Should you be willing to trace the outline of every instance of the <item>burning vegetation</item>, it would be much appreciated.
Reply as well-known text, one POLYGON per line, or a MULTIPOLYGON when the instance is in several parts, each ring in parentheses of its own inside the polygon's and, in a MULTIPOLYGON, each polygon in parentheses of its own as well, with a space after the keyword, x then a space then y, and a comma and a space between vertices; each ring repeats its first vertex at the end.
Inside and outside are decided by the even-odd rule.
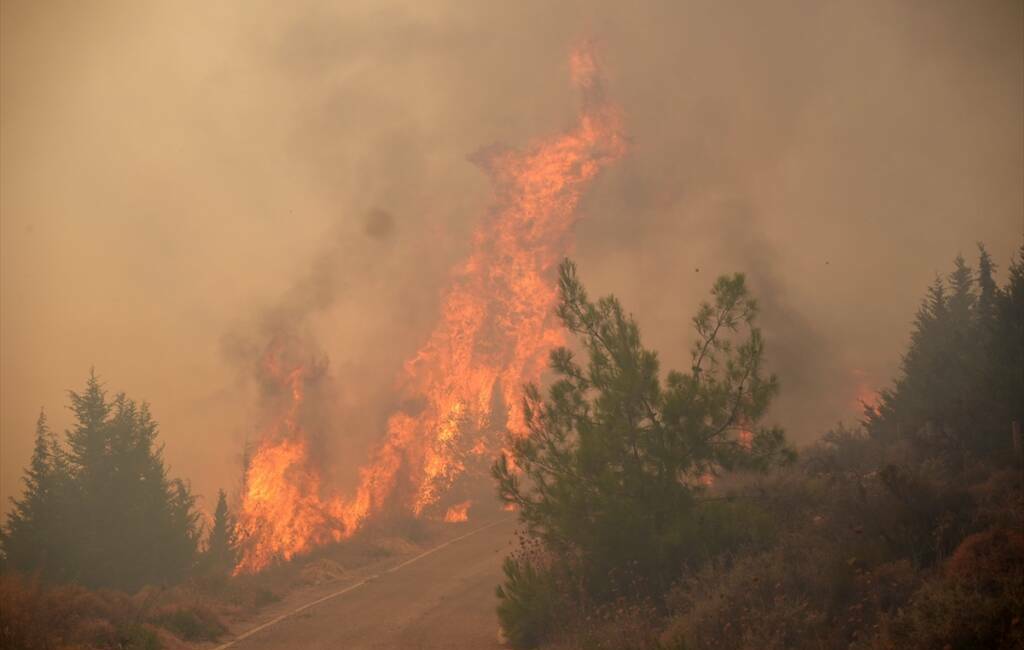
MULTIPOLYGON (((482 531, 520 525, 496 590, 496 614, 505 641, 516 649, 1024 648, 1024 246, 1000 270, 981 244, 974 268, 962 257, 926 291, 898 364, 874 339, 897 321, 872 317, 898 304, 885 297, 902 280, 909 287, 921 278, 903 272, 927 258, 900 245, 967 204, 1019 217, 1019 150, 994 147, 1007 133, 1019 135, 1020 37, 982 48, 982 12, 950 13, 948 33, 914 10, 869 11, 848 49, 791 49, 790 15, 726 10, 703 46, 701 27, 679 39, 673 13, 652 11, 661 26, 636 31, 633 14, 609 14, 636 32, 670 34, 672 46, 639 47, 612 29, 628 69, 626 103, 637 144, 625 182, 591 216, 622 219, 590 254, 603 260, 625 253, 602 271, 618 279, 631 275, 637 258, 669 287, 639 277, 622 302, 612 294, 592 301, 570 259, 582 198, 627 153, 623 111, 605 95, 600 66, 589 44, 572 51, 567 79, 581 100, 574 122, 557 133, 511 148, 490 146, 470 158, 491 183, 489 206, 479 216, 457 264, 446 258, 435 319, 415 324, 381 355, 367 354, 351 361, 381 393, 352 395, 336 383, 313 318, 334 307, 348 273, 384 270, 411 275, 414 263, 365 264, 400 239, 392 213, 373 207, 360 236, 333 239, 304 276, 253 327, 225 336, 225 356, 257 387, 238 492, 221 490, 210 518, 206 504, 164 459, 160 429, 147 403, 110 393, 93 371, 81 392, 69 391, 70 425, 61 438, 41 411, 21 493, 0 526, 0 648, 157 648, 211 642, 235 631, 235 623, 306 585, 318 590, 328 582, 351 580, 336 596, 362 585, 379 586, 399 568, 417 608, 425 581, 403 567, 442 558, 474 572, 498 556, 483 534, 473 539, 483 551, 453 545, 482 531), (692 347, 657 350, 693 286, 712 287, 692 319, 692 347), (880 79, 863 85, 859 73, 865 52, 893 67, 880 79), (946 212, 908 214, 906 231, 889 214, 899 208, 946 205, 946 212), (908 18, 890 48, 878 15, 908 18), (642 334, 627 304, 665 322, 642 334), (982 70, 984 102, 956 87, 982 70), (821 434, 821 416, 863 415, 821 434), (487 525, 459 526, 501 506, 507 514, 487 525), (838 343, 856 331, 867 344, 841 355, 838 343), (822 314, 805 319, 802 300, 814 295, 822 314), (1009 105, 968 120, 964 107, 1009 105), (646 96, 672 75, 679 80, 653 101, 646 96), (348 259, 349 247, 367 245, 366 257, 348 259), (861 230, 862 213, 886 226, 861 230), (688 282, 736 266, 714 282, 688 282), (882 367, 899 368, 887 389, 882 367), (718 30, 743 24, 730 40, 718 30)), ((394 193, 339 191, 294 207, 329 205, 346 216, 375 205, 382 195, 398 213, 423 197, 394 169, 425 152, 372 138, 351 145, 353 187, 372 175, 394 193)), ((11 160, 46 160, 44 167, 74 167, 81 133, 49 131, 105 112, 99 98, 109 95, 80 80, 89 108, 71 119, 57 110, 38 111, 47 138, 16 138, 11 160), (72 144, 55 165, 45 146, 72 144)), ((288 76, 336 56, 359 69, 361 44, 287 43, 288 76)), ((10 202, 5 235, 30 239, 40 213, 75 203, 10 202)), ((22 292, 77 309, 73 327, 123 313, 101 309, 89 293, 22 292)), ((451 104, 426 105, 456 126, 437 128, 420 148, 471 138, 451 104)), ((379 329, 381 316, 360 309, 331 321, 331 327, 379 329)), ((5 176, 4 188, 38 194, 41 177, 5 176)), ((81 231, 67 239, 76 250, 112 246, 81 231)), ((46 366, 27 353, 26 396, 46 366)), ((406 80, 383 67, 366 76, 378 87, 406 80)), ((298 113, 320 142, 349 143, 298 113)), ((238 422, 233 393, 209 407, 238 422)), ((266 287, 266 277, 226 257, 252 284, 266 287)), ((812 13, 815 21, 856 16, 842 7, 812 13)), ((251 253, 234 242, 209 246, 218 255, 251 253)), ((417 57, 447 39, 417 36, 417 57)), ((457 31, 479 35, 461 6, 457 31)), ((49 63, 19 67, 33 83, 49 63)), ((35 303, 21 306, 23 326, 39 316, 35 303)), ((416 175, 423 187, 437 187, 432 167, 416 175)), ((476 595, 459 578, 436 586, 476 595)), ((104 291, 133 308, 121 284, 104 291)), ((430 96, 402 92, 407 105, 430 96)))
POLYGON ((316 546, 342 539, 346 532, 345 505, 338 497, 325 499, 320 466, 311 455, 313 440, 303 424, 307 383, 316 381, 321 372, 296 360, 293 351, 275 339, 268 350, 261 365, 262 377, 275 405, 269 427, 263 431, 260 443, 247 465, 236 533, 242 549, 236 572, 259 571, 275 559, 287 560, 316 546))
MULTIPOLYGON (((237 571, 256 572, 276 560, 285 560, 323 544, 350 536, 369 516, 392 508, 420 517, 435 508, 460 477, 473 467, 481 477, 495 454, 507 444, 502 434, 525 432, 519 394, 522 384, 539 381, 549 350, 563 341, 554 310, 557 300, 555 277, 557 265, 569 250, 580 197, 592 178, 625 152, 620 112, 604 98, 593 50, 583 46, 570 57, 571 79, 583 96, 577 125, 566 133, 535 142, 523 151, 489 148, 474 157, 494 184, 494 205, 475 232, 469 257, 453 270, 451 284, 442 294, 440 320, 419 351, 405 363, 400 381, 404 403, 417 405, 397 412, 388 419, 386 435, 368 463, 360 469, 360 484, 351 497, 328 490, 311 447, 317 435, 304 421, 305 386, 319 377, 301 362, 301 350, 288 350, 275 340, 265 352, 258 373, 278 402, 247 466, 237 526, 242 552, 237 571)), ((468 502, 447 509, 445 520, 464 521, 468 516, 468 502)))

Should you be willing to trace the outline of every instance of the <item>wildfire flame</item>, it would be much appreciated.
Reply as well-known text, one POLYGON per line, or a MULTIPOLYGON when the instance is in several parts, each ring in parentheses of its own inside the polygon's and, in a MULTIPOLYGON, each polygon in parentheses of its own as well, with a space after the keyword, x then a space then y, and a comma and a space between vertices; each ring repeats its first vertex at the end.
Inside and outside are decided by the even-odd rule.
POLYGON ((455 523, 468 521, 468 511, 472 504, 472 500, 469 500, 453 505, 448 508, 443 521, 450 523, 455 523))
POLYGON ((856 409, 861 411, 866 408, 874 409, 879 405, 881 398, 879 392, 870 384, 868 374, 863 370, 855 368, 852 372, 856 385, 856 395, 853 401, 852 406, 856 409))
MULTIPOLYGON (((302 400, 302 368, 276 374, 292 388, 293 402, 265 435, 248 468, 238 527, 244 553, 237 571, 257 571, 278 557, 286 559, 324 543, 351 535, 368 516, 386 507, 400 507, 418 516, 437 501, 463 472, 471 458, 492 455, 501 446, 500 431, 520 433, 524 430, 519 391, 524 383, 538 381, 550 349, 564 341, 554 313, 557 297, 555 278, 556 266, 568 251, 581 195, 593 177, 626 151, 620 112, 603 99, 596 61, 589 48, 580 48, 570 56, 571 77, 584 99, 577 126, 566 133, 534 143, 524 151, 490 149, 475 158, 494 183, 494 206, 474 233, 470 256, 454 270, 452 282, 442 296, 440 320, 422 348, 405 364, 399 384, 404 394, 423 408, 396 412, 388 420, 386 438, 360 472, 360 483, 352 499, 325 498, 297 417, 302 400)), ((464 521, 468 516, 469 501, 448 508, 445 520, 464 521)))
POLYGON ((288 359, 286 343, 274 339, 264 355, 259 375, 279 408, 262 434, 260 444, 247 464, 243 496, 238 514, 237 533, 242 543, 242 554, 235 573, 258 571, 276 559, 288 560, 317 546, 342 539, 347 530, 344 521, 344 504, 339 498, 323 499, 320 471, 310 456, 309 437, 301 425, 306 384, 311 378, 310 366, 288 359))
POLYGON ((415 489, 407 506, 417 515, 434 503, 464 470, 468 451, 497 450, 494 433, 501 430, 523 431, 519 392, 523 383, 538 380, 549 349, 562 343, 562 335, 553 314, 556 302, 555 269, 569 247, 569 238, 582 192, 598 172, 625 152, 620 112, 600 96, 600 80, 594 54, 587 48, 576 49, 570 60, 573 81, 585 96, 578 125, 568 133, 535 143, 525 151, 492 150, 476 157, 495 183, 495 206, 474 234, 472 253, 457 271, 443 298, 440 321, 424 346, 405 365, 402 384, 406 394, 424 400, 425 407, 418 413, 398 412, 389 419, 387 440, 364 473, 359 498, 369 507, 382 505, 394 490, 397 471, 401 468, 415 489))

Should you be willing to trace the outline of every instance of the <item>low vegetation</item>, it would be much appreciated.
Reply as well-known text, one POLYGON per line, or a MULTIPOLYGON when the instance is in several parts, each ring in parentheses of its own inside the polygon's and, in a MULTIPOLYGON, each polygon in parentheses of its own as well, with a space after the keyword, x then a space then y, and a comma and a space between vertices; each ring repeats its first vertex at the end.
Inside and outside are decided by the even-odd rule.
POLYGON ((516 442, 494 469, 502 498, 518 507, 523 528, 519 551, 505 561, 506 582, 498 589, 498 615, 512 646, 573 649, 824 648, 1014 648, 1024 646, 1024 511, 1020 439, 1011 437, 1011 422, 1024 422, 1024 248, 1011 266, 1006 286, 996 286, 993 262, 982 248, 976 272, 959 257, 949 278, 935 281, 919 311, 900 375, 856 427, 839 426, 793 460, 779 431, 757 425, 775 390, 774 380, 759 373, 763 343, 755 325, 756 308, 740 277, 721 278, 694 320, 697 336, 691 371, 660 377, 656 354, 641 347, 638 328, 612 297, 589 303, 570 263, 562 267, 560 316, 589 354, 582 367, 567 349, 552 353, 552 366, 559 378, 544 398, 532 387, 525 398, 532 436, 516 442))
MULTIPOLYGON (((662 374, 656 352, 643 347, 638 325, 613 297, 590 301, 570 262, 560 268, 560 317, 587 356, 584 363, 564 347, 550 356, 556 379, 546 393, 527 387, 524 412, 530 436, 515 439, 492 469, 502 499, 515 507, 522 523, 517 551, 505 560, 497 611, 505 635, 515 648, 690 650, 709 648, 1024 648, 1024 478, 1020 435, 1011 437, 1011 422, 1024 423, 1024 248, 1010 266, 1006 285, 997 286, 992 260, 981 248, 977 271, 958 258, 948 278, 936 280, 920 307, 899 376, 855 426, 838 426, 796 456, 779 428, 762 423, 779 383, 761 367, 766 343, 756 325, 758 310, 741 274, 720 278, 694 319, 696 338, 688 371, 662 374)), ((408 553, 433 535, 422 520, 381 520, 344 543, 254 575, 230 576, 238 558, 233 517, 221 492, 209 527, 203 525, 186 482, 168 477, 150 410, 119 393, 110 400, 94 373, 81 393, 69 393, 75 425, 59 440, 41 413, 23 495, 15 501, 0 535, 0 647, 30 649, 171 648, 221 638, 230 623, 278 599, 298 585, 318 585, 391 555, 408 553)))
POLYGON ((224 496, 220 496, 207 537, 190 570, 179 581, 165 586, 149 585, 134 591, 109 588, 88 588, 76 583, 57 583, 46 579, 40 572, 27 573, 6 569, 0 576, 0 647, 52 650, 178 649, 225 640, 229 629, 250 624, 262 609, 296 592, 322 593, 323 588, 377 563, 415 554, 458 532, 441 523, 395 517, 375 522, 346 541, 322 547, 290 562, 277 563, 257 574, 231 575, 235 553, 231 532, 231 515, 224 496))

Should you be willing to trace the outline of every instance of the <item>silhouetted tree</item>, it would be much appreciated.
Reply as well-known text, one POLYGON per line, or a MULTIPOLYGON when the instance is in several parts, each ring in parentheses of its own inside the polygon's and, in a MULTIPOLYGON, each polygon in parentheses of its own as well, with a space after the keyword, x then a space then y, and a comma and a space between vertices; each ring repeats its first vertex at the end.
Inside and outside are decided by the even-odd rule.
POLYGON ((58 441, 48 426, 45 412, 41 411, 37 421, 33 453, 23 479, 25 487, 21 499, 12 499, 13 507, 8 516, 5 528, 0 534, 0 540, 8 566, 25 571, 38 571, 47 578, 56 579, 64 577, 64 567, 61 559, 62 543, 67 541, 62 519, 67 512, 67 493, 68 483, 67 466, 58 441))
POLYGON ((12 565, 24 570, 40 570, 50 578, 75 580, 89 586, 113 586, 132 590, 144 584, 168 582, 180 578, 195 558, 199 528, 194 496, 182 481, 168 479, 157 439, 158 427, 147 408, 119 393, 110 403, 99 379, 92 371, 82 392, 68 391, 75 423, 66 434, 67 452, 49 431, 42 416, 37 433, 36 448, 26 477, 26 494, 9 516, 3 544, 12 565), (26 544, 34 544, 35 551, 22 551, 26 544))
POLYGON ((1003 428, 1009 420, 1016 420, 1024 427, 1024 244, 1022 244, 1015 259, 1009 266, 1007 283, 995 296, 995 315, 988 353, 990 364, 991 391, 994 418, 1002 418, 1001 422, 997 420, 994 425, 1003 428))
POLYGON ((219 490, 217 503, 213 522, 207 542, 206 557, 210 569, 219 572, 226 572, 232 570, 237 561, 235 522, 227 504, 226 494, 223 490, 219 490))
POLYGON ((996 316, 996 303, 999 290, 995 278, 996 266, 983 244, 978 243, 979 256, 977 282, 978 288, 977 315, 983 333, 989 332, 993 326, 996 316))
POLYGON ((872 435, 891 438, 898 431, 911 440, 954 463, 962 462, 966 454, 997 456, 1010 445, 1009 429, 1011 420, 1022 416, 1020 406, 1024 392, 1024 273, 1020 257, 1010 264, 1008 285, 999 289, 994 277, 995 265, 985 248, 980 245, 977 276, 959 255, 947 282, 936 278, 918 312, 899 376, 891 389, 882 391, 879 407, 868 412, 867 423, 872 435))

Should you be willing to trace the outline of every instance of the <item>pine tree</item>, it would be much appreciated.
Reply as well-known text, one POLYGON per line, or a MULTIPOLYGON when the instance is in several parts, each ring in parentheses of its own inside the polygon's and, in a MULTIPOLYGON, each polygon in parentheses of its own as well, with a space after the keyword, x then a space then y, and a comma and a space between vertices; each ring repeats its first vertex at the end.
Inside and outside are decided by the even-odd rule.
POLYGON ((1001 290, 994 279, 995 265, 983 246, 979 245, 979 262, 977 276, 959 255, 947 283, 938 277, 931 287, 917 314, 899 377, 892 388, 882 392, 880 407, 868 416, 867 426, 874 436, 892 436, 897 429, 928 453, 957 464, 963 462, 965 455, 1001 457, 1009 443, 1009 421, 1022 415, 1024 388, 1024 270, 1020 256, 1009 266, 1009 283, 1001 290))
POLYGON ((976 296, 974 287, 975 281, 973 272, 961 254, 954 259, 954 268, 949 277, 949 285, 952 292, 949 301, 949 308, 950 314, 959 327, 967 328, 973 318, 976 296))
POLYGON ((120 555, 119 549, 109 549, 111 537, 127 532, 118 526, 113 515, 117 507, 111 507, 116 495, 109 480, 114 474, 111 459, 108 418, 111 410, 102 383, 92 368, 82 393, 68 390, 70 408, 75 417, 73 428, 66 432, 68 465, 72 478, 72 496, 73 506, 68 514, 70 528, 75 531, 77 542, 69 551, 68 566, 75 580, 91 586, 105 584, 113 568, 112 556, 120 555))
MULTIPOLYGON (((659 591, 695 549, 695 504, 706 476, 739 466, 759 466, 788 458, 781 429, 757 426, 777 388, 777 380, 762 373, 763 339, 754 324, 758 305, 748 294, 743 275, 719 278, 713 289, 714 304, 703 304, 694 320, 697 332, 691 373, 669 372, 663 383, 656 353, 643 347, 638 326, 613 296, 590 302, 571 262, 561 265, 559 316, 569 331, 578 336, 589 357, 586 365, 580 365, 566 347, 552 351, 551 366, 558 377, 545 400, 536 386, 527 386, 523 409, 530 435, 511 440, 511 461, 502 455, 493 469, 502 499, 515 505, 530 534, 565 566, 571 566, 592 596, 612 598, 631 576, 659 591)), ((504 606, 514 607, 519 574, 531 568, 510 558, 505 567, 509 580, 499 594, 504 606)))
POLYGON ((7 563, 13 568, 25 571, 39 571, 48 578, 61 578, 64 573, 60 557, 62 552, 61 543, 66 540, 62 517, 65 512, 68 477, 62 453, 56 438, 48 426, 45 411, 41 411, 37 421, 33 453, 23 479, 25 487, 22 499, 12 499, 13 507, 8 516, 5 528, 0 538, 7 563))
POLYGON ((979 392, 985 372, 985 358, 981 324, 977 311, 978 298, 975 288, 975 274, 959 254, 954 261, 954 268, 949 277, 949 283, 952 291, 949 302, 948 322, 941 358, 943 362, 936 379, 942 389, 934 396, 943 402, 934 404, 946 432, 957 444, 975 448, 983 446, 983 432, 979 431, 979 409, 983 401, 979 392))
POLYGON ((897 429, 902 428, 906 435, 922 427, 936 415, 932 411, 929 399, 935 392, 948 333, 949 300, 946 291, 946 286, 941 277, 936 277, 916 313, 908 347, 901 361, 901 376, 897 379, 893 388, 882 391, 877 417, 869 417, 869 425, 875 436, 892 437, 897 429))
POLYGON ((977 315, 982 327, 982 334, 987 333, 991 330, 995 317, 996 302, 999 291, 995 278, 996 266, 982 242, 977 244, 979 253, 977 282, 978 290, 977 315))
POLYGON ((76 419, 75 427, 67 434, 69 464, 79 483, 90 483, 96 480, 97 476, 106 473, 103 460, 107 453, 106 423, 110 410, 103 387, 93 368, 82 393, 68 391, 72 411, 76 419))
POLYGON ((33 486, 45 477, 52 477, 54 501, 52 524, 36 547, 46 551, 45 559, 38 553, 23 562, 25 570, 45 569, 47 575, 73 580, 89 586, 110 586, 133 589, 147 583, 169 582, 180 578, 194 560, 198 533, 198 514, 194 509, 195 498, 183 481, 169 480, 156 441, 158 428, 145 403, 141 407, 121 393, 110 402, 96 373, 91 371, 83 392, 68 391, 75 423, 66 434, 67 452, 41 421, 22 510, 14 509, 11 522, 12 540, 22 538, 12 532, 26 527, 22 523, 40 491, 33 486))
POLYGON ((1007 284, 995 296, 995 315, 992 338, 989 348, 991 375, 991 391, 994 403, 993 412, 993 424, 997 431, 996 435, 999 440, 1008 440, 1009 421, 1015 420, 1024 426, 1024 359, 1024 243, 1009 267, 1007 284))
POLYGON ((227 504, 226 494, 223 490, 219 490, 212 528, 208 537, 206 554, 209 567, 216 572, 226 572, 232 570, 237 561, 235 523, 227 504))
POLYGON ((103 465, 109 469, 96 495, 105 495, 103 499, 89 504, 95 520, 113 528, 97 530, 99 555, 94 562, 99 583, 135 587, 148 583, 172 582, 190 567, 195 555, 198 532, 198 514, 194 509, 195 498, 183 481, 169 479, 162 458, 162 448, 156 444, 158 426, 145 403, 139 405, 122 393, 115 397, 105 429, 106 443, 109 454, 103 465))

